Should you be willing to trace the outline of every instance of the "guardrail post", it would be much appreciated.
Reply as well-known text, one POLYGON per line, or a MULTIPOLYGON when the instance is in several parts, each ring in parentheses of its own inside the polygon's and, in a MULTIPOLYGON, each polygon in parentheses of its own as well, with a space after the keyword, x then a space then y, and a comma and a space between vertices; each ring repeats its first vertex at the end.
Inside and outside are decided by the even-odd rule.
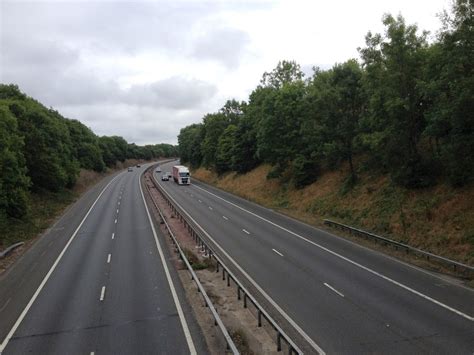
POLYGON ((247 295, 244 291, 244 303, 243 301, 244 305, 244 308, 247 308, 247 295))
POLYGON ((241 290, 239 285, 237 289, 237 294, 238 300, 241 300, 241 291, 240 293, 241 290))
POLYGON ((277 351, 281 351, 282 350, 281 343, 281 335, 279 331, 277 334, 277 351))
POLYGON ((227 275, 227 286, 230 287, 230 276, 228 272, 227 275))
POLYGON ((262 313, 260 309, 258 309, 258 327, 261 327, 262 326, 262 322, 261 317, 262 319, 262 313))
POLYGON ((225 280, 225 270, 223 267, 222 280, 225 280))

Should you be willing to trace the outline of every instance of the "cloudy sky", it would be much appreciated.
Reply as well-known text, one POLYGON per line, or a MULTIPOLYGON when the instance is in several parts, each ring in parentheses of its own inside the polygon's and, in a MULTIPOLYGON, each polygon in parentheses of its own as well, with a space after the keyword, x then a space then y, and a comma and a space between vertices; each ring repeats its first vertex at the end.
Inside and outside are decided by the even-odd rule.
POLYGON ((67 117, 80 120, 100 135, 119 135, 136 144, 176 143, 180 128, 192 123, 199 122, 205 113, 217 111, 228 99, 247 100, 249 94, 258 84, 263 72, 272 70, 281 59, 296 60, 309 76, 314 65, 327 69, 335 63, 358 57, 357 47, 364 47, 364 35, 369 31, 383 32, 381 18, 384 13, 402 14, 408 23, 414 23, 433 34, 441 27, 436 15, 449 7, 449 0, 399 0, 217 1, 193 1, 189 0, 159 1, 60 0, 42 1, 0 0, 0 82, 18 84, 21 90, 67 117))

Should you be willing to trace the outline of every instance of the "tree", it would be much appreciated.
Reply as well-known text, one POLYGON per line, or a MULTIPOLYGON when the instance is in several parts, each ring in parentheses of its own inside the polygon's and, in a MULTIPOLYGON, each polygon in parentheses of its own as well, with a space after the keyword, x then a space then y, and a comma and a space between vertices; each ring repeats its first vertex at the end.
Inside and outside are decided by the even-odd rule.
POLYGON ((427 75, 432 79, 425 87, 427 96, 431 97, 432 105, 426 115, 428 123, 425 134, 430 137, 434 138, 437 144, 436 155, 442 162, 447 172, 448 178, 454 186, 461 186, 474 180, 474 39, 474 5, 472 0, 458 0, 453 3, 452 14, 445 13, 442 19, 444 27, 439 36, 439 42, 433 46, 427 71, 427 75))
POLYGON ((234 157, 235 153, 234 150, 236 138, 236 134, 237 128, 234 124, 230 124, 219 137, 216 155, 216 171, 220 174, 224 172, 228 171, 232 169, 234 165, 234 157))
POLYGON ((26 216, 28 209, 28 189, 30 185, 30 180, 27 175, 26 163, 22 152, 24 147, 23 140, 18 129, 17 119, 15 118, 6 105, 0 105, 0 171, 2 172, 0 176, 0 221, 6 217, 20 218, 26 216))
POLYGON ((292 83, 303 80, 304 74, 301 70, 300 65, 293 61, 284 60, 279 62, 275 68, 270 72, 265 72, 262 77, 261 81, 261 85, 265 87, 271 87, 277 89, 281 88, 284 84, 292 83))
POLYGON ((300 136, 301 125, 306 116, 305 97, 306 89, 303 81, 298 81, 291 83, 286 83, 279 89, 273 89, 268 92, 263 102, 263 114, 258 124, 257 139, 259 157, 265 161, 275 166, 277 165, 284 169, 291 160, 300 152, 302 148, 300 136))
POLYGON ((377 150, 381 152, 381 158, 385 163, 391 173, 392 177, 397 183, 409 187, 419 187, 426 186, 432 183, 432 177, 427 165, 419 151, 419 146, 421 135, 425 127, 425 116, 426 104, 420 84, 423 80, 423 70, 426 63, 427 51, 426 33, 417 34, 417 27, 413 25, 406 25, 404 20, 400 15, 396 18, 386 14, 383 19, 386 30, 384 37, 379 34, 373 35, 369 32, 366 38, 367 47, 360 50, 367 74, 366 87, 370 96, 368 119, 369 133, 365 136, 366 142, 370 142, 372 151, 377 150))
POLYGON ((185 163, 189 162, 191 166, 196 167, 200 166, 202 159, 201 148, 201 144, 203 137, 203 124, 193 124, 181 129, 178 136, 179 150, 179 155, 181 159, 181 162, 185 163))
POLYGON ((105 171, 105 166, 100 149, 98 137, 87 127, 77 120, 65 120, 68 126, 73 148, 73 153, 75 157, 79 162, 81 168, 93 170, 100 172, 105 171))
POLYGON ((353 183, 356 179, 356 174, 353 162, 354 151, 359 131, 360 121, 364 112, 366 103, 366 99, 362 85, 362 70, 356 60, 350 60, 344 63, 335 65, 325 76, 326 85, 321 87, 318 97, 315 103, 320 115, 320 120, 322 132, 325 139, 322 150, 326 160, 330 162, 330 165, 336 166, 342 161, 348 161, 350 169, 350 179, 353 183))
POLYGON ((236 125, 242 115, 245 103, 240 103, 233 99, 234 100, 228 100, 224 106, 218 113, 208 114, 203 118, 203 128, 202 126, 203 139, 201 143, 201 151, 203 160, 202 162, 205 167, 216 167, 217 155, 217 150, 220 137, 229 125, 236 125))

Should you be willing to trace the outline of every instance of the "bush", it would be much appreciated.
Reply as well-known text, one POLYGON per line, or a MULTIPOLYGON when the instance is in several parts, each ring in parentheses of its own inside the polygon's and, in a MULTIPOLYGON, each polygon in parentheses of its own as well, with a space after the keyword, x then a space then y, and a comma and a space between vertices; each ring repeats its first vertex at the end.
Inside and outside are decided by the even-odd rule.
POLYGON ((292 165, 292 180, 296 188, 301 188, 312 183, 316 181, 320 174, 320 167, 318 163, 303 156, 299 155, 293 160, 292 165))

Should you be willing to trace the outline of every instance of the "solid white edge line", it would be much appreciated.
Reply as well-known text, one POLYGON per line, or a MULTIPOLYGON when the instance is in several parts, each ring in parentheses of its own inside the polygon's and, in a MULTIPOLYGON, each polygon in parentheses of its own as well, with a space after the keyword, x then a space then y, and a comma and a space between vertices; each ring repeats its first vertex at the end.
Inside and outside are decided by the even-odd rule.
POLYGON ((339 296, 344 297, 345 297, 344 294, 343 294, 334 288, 330 285, 326 283, 323 284, 334 292, 338 294, 339 296))
POLYGON ((145 208, 155 241, 160 257, 170 288, 173 298, 175 304, 178 312, 184 334, 189 348, 190 354, 195 355, 197 354, 187 323, 178 297, 170 274, 162 248, 160 243, 146 203, 141 184, 139 179, 138 183, 145 208))
POLYGON ((282 257, 284 256, 284 255, 275 249, 272 249, 273 251, 282 257))
POLYGON ((100 299, 98 300, 102 301, 104 300, 106 287, 104 286, 102 286, 100 297, 100 299))
POLYGON ((69 246, 72 242, 76 236, 79 230, 102 195, 112 182, 119 177, 123 173, 120 173, 110 181, 103 189, 87 212, 86 214, 74 232, 61 252, 48 272, 44 278, 28 303, 5 338, 0 345, 0 354, 3 352, 14 333, 19 326, 34 302, 59 263, 69 246))
POLYGON ((304 237, 273 222, 241 207, 196 185, 193 185, 197 188, 226 202, 231 205, 240 209, 268 223, 317 247, 368 272, 381 278, 412 293, 433 303, 462 317, 471 321, 474 321, 474 317, 464 313, 430 297, 382 274, 358 263, 331 250, 304 237))
POLYGON ((217 247, 230 261, 250 282, 271 305, 281 314, 302 337, 321 355, 325 355, 324 351, 294 320, 277 304, 262 288, 248 273, 244 270, 240 266, 209 234, 205 230, 200 224, 199 225, 174 198, 170 196, 170 197, 184 212, 202 231, 217 247))

